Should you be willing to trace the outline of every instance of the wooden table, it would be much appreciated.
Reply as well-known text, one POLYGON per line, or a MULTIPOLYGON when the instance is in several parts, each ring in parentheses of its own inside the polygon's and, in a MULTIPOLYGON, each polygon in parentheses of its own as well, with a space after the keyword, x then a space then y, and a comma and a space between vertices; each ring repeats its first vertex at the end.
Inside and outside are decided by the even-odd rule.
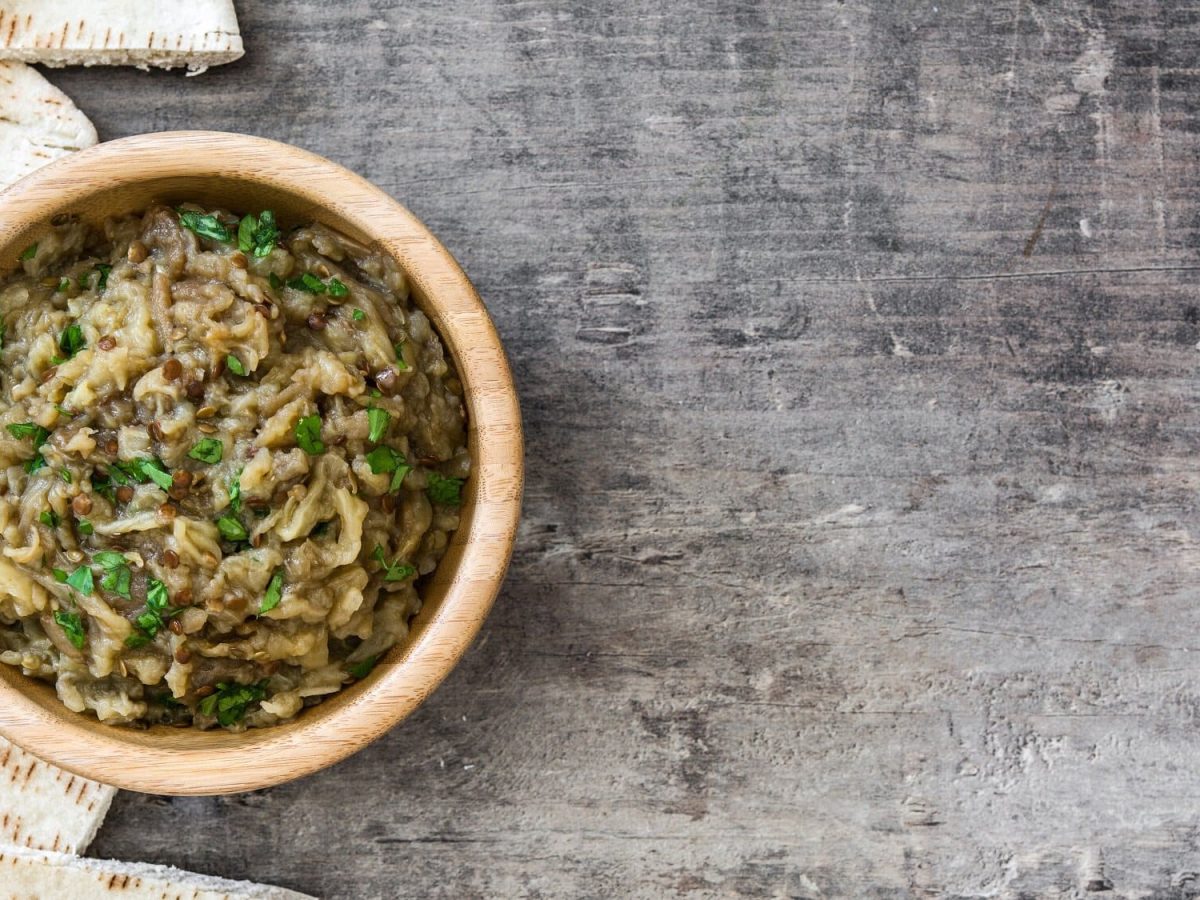
POLYGON ((470 656, 420 712, 373 747, 327 773, 273 791, 209 800, 121 796, 93 852, 278 883, 331 898, 466 897, 1193 897, 1200 889, 1199 465, 1200 167, 1200 15, 1187 0, 924 0, 550 0, 446 2, 243 0, 247 59, 199 77, 88 69, 52 74, 111 138, 140 131, 196 127, 249 131, 308 147, 359 171, 411 206, 459 257, 491 307, 517 372, 528 430, 529 481, 521 542, 502 598, 470 656))

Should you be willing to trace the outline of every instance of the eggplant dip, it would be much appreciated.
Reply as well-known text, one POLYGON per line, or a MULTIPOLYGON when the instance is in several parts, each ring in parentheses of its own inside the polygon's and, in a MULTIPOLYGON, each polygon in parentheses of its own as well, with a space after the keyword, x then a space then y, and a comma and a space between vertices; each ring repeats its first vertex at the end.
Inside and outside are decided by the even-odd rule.
POLYGON ((317 224, 282 232, 271 211, 242 216, 186 205, 108 221, 101 229, 66 221, 21 254, 19 271, 0 285, 0 661, 53 684, 66 707, 114 724, 171 724, 237 730, 280 723, 369 672, 382 653, 404 638, 419 605, 418 580, 435 569, 457 524, 461 492, 469 471, 461 382, 428 318, 412 304, 404 275, 391 258, 317 224))

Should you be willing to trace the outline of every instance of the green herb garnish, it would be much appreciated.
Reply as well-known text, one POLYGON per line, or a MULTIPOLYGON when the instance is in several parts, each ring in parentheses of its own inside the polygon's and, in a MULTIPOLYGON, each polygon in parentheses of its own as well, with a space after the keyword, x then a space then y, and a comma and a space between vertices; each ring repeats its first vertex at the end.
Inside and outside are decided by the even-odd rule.
POLYGON ((216 524, 222 536, 227 540, 231 542, 239 542, 247 540, 249 535, 244 525, 235 517, 231 515, 226 515, 217 520, 216 524))
POLYGON ((228 243, 233 239, 228 228, 219 221, 216 216, 189 211, 179 210, 181 224, 201 237, 208 238, 216 241, 228 243))
POLYGON ((15 439, 33 438, 34 449, 39 449, 49 437, 50 432, 43 427, 32 422, 8 424, 6 428, 15 439))
POLYGON ((239 469, 237 473, 230 481, 229 496, 229 501, 230 507, 234 515, 240 514, 241 508, 241 495, 240 476, 243 470, 239 469))
POLYGON ((28 247, 20 254, 19 259, 21 261, 26 261, 34 259, 36 256, 39 244, 35 243, 28 247))
POLYGON ((85 642, 86 636, 82 620, 78 614, 58 610, 54 615, 54 620, 63 630, 71 644, 78 649, 82 649, 85 642))
POLYGON ((394 349, 396 356, 397 367, 399 371, 409 371, 410 367, 404 359, 403 351, 403 347, 406 342, 403 338, 399 342, 394 345, 394 349))
POLYGON ((94 527, 90 521, 86 519, 78 519, 76 525, 76 531, 82 536, 91 536, 94 532, 94 527))
POLYGON ((52 574, 56 581, 60 583, 66 583, 68 578, 68 573, 62 569, 54 568, 52 570, 52 574))
POLYGON ((292 279, 287 282, 287 286, 296 290, 316 295, 325 294, 328 290, 328 286, 317 277, 311 273, 306 272, 302 276, 292 279))
POLYGON ((432 502, 443 505, 458 506, 461 502, 461 490, 466 480, 459 478, 446 478, 435 472, 430 472, 427 481, 427 495, 432 502))
POLYGON ((26 462, 24 466, 26 472, 32 474, 47 466, 47 462, 40 452, 40 448, 44 445, 50 434, 48 430, 31 422, 10 424, 6 426, 10 434, 17 439, 31 438, 35 452, 35 456, 26 462))
POLYGON ((390 415, 386 410, 370 407, 368 410, 368 417, 370 430, 368 439, 372 443, 378 443, 383 437, 388 427, 390 420, 390 415))
POLYGON ((47 509, 42 512, 39 517, 39 521, 43 524, 52 529, 58 528, 60 522, 60 518, 53 510, 47 509))
POLYGON ((320 437, 321 431, 321 419, 318 414, 299 418, 295 427, 295 435, 298 446, 306 453, 310 455, 318 455, 324 453, 326 448, 320 437))
POLYGON ((265 613, 277 607, 281 601, 282 596, 283 574, 282 569, 277 569, 272 576, 269 582, 259 610, 260 615, 265 613))
POLYGON ((222 461, 223 453, 223 445, 220 440, 213 438, 204 438, 195 444, 188 454, 190 458, 210 464, 216 464, 222 461))
POLYGON ((269 282, 272 288, 277 291, 282 289, 285 283, 276 273, 272 272, 269 275, 269 282))
POLYGON ((164 627, 165 619, 173 614, 169 611, 169 593, 165 584, 157 579, 149 578, 146 600, 147 611, 138 615, 133 622, 141 633, 132 635, 126 639, 126 645, 134 648, 144 646, 164 627))
POLYGON ((355 308, 352 312, 352 319, 355 321, 361 321, 365 320, 366 316, 365 312, 361 309, 355 308))
POLYGON ((242 218, 238 231, 238 247, 244 253, 251 253, 258 258, 263 258, 269 255, 275 247, 279 232, 273 212, 266 209, 260 216, 248 215, 242 218))
POLYGON ((242 685, 235 683, 218 683, 216 692, 202 699, 197 707, 204 716, 215 717, 221 726, 230 726, 241 720, 251 705, 259 702, 266 696, 267 679, 250 685, 242 685))
POLYGON ((67 278, 62 278, 56 290, 60 293, 65 293, 69 291, 71 286, 71 281, 67 278))
POLYGON ((93 555, 93 563, 104 569, 105 573, 101 580, 101 587, 106 590, 130 599, 131 573, 127 560, 123 554, 115 551, 101 551, 93 555))
POLYGON ((79 352, 86 347, 86 341, 79 323, 72 323, 66 327, 60 335, 58 343, 60 350, 66 355, 65 359, 72 358, 79 352))
POLYGON ((366 677, 373 669, 380 658, 378 653, 347 667, 347 672, 356 679, 360 680, 366 677))
POLYGON ((65 583, 74 589, 85 595, 89 595, 93 592, 94 588, 93 576, 90 568, 85 565, 81 565, 69 575, 65 583))
MULTIPOLYGON (((330 279, 328 286, 329 295, 334 298, 341 298, 349 295, 349 290, 347 286, 337 278, 335 277, 330 279)), ((361 321, 365 317, 365 313, 361 310, 355 310, 354 315, 355 320, 361 321)))
POLYGON ((113 266, 106 264, 96 264, 95 269, 99 274, 99 279, 96 287, 97 291, 102 291, 106 288, 109 275, 113 266))
POLYGON ((240 359, 232 354, 228 354, 226 360, 226 365, 229 370, 236 375, 241 376, 246 376, 247 371, 240 359))
POLYGON ((374 474, 394 473, 387 491, 394 492, 399 489, 406 475, 412 470, 412 466, 407 463, 404 457, 388 446, 382 446, 376 448, 366 455, 365 458, 374 474))
POLYGON ((402 563, 398 560, 390 564, 386 560, 382 545, 377 545, 373 554, 385 571, 383 581, 388 582, 404 581, 418 572, 412 565, 402 563))
POLYGON ((144 481, 148 479, 165 491, 169 491, 173 486, 173 478, 166 470, 163 464, 155 459, 145 458, 137 461, 137 468, 144 477, 140 480, 144 481))

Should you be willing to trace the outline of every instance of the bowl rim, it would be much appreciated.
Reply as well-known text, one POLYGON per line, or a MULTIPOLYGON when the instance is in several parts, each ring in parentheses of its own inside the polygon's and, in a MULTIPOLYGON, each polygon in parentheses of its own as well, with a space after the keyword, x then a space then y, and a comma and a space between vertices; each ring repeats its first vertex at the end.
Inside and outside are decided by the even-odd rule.
POLYGON ((10 666, 0 665, 0 734, 24 749, 75 774, 133 791, 173 795, 210 795, 266 788, 310 774, 356 753, 408 716, 449 674, 477 634, 499 590, 515 544, 524 480, 522 424, 514 383, 501 341, 480 297, 455 259, 414 215, 384 191, 336 163, 300 148, 258 137, 220 132, 183 131, 145 134, 104 143, 47 165, 0 193, 0 256, 6 260, 59 212, 86 207, 90 198, 171 179, 246 183, 291 196, 349 224, 397 258, 457 364, 468 409, 472 472, 464 495, 463 518, 444 563, 454 562, 451 572, 441 565, 434 579, 442 596, 434 609, 423 611, 409 641, 393 649, 370 677, 284 724, 234 735, 158 726, 145 731, 102 725, 93 718, 69 711, 51 692, 52 704, 36 691, 47 689, 10 666), (188 734, 183 747, 171 735, 188 734))

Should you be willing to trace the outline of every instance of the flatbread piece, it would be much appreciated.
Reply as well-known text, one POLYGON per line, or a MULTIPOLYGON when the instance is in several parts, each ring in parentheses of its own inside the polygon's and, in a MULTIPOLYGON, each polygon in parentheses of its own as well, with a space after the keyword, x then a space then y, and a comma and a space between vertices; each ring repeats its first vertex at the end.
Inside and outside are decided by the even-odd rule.
POLYGON ((69 65, 127 65, 168 68, 186 66, 194 72, 238 59, 245 53, 232 0, 42 0, 0 0, 0 59, 43 64, 54 67, 69 65))
POLYGON ((7 844, 22 848, 73 853, 82 852, 93 839, 106 814, 116 792, 115 788, 73 775, 42 761, 0 737, 0 845, 7 844))
POLYGON ((314 900, 311 896, 280 888, 189 873, 170 867, 83 858, 59 854, 0 847, 0 900, 76 900, 112 897, 122 900, 314 900))
POLYGON ((99 140, 94 126, 66 95, 51 84, 35 70, 21 63, 0 62, 0 188, 5 187, 27 174, 59 157, 96 144, 99 140))

